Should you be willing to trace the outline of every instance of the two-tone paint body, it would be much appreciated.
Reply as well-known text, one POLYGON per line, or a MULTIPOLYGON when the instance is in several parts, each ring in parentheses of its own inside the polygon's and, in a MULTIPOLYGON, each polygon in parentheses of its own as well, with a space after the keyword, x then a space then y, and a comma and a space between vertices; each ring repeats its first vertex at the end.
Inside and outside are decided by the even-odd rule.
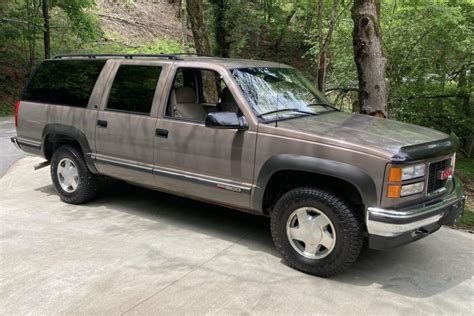
POLYGON ((405 207, 440 197, 452 188, 429 197, 426 192, 395 200, 386 198, 387 171, 391 164, 408 164, 420 161, 426 162, 437 161, 452 156, 457 144, 446 134, 422 127, 389 120, 348 113, 337 112, 270 123, 261 123, 252 111, 230 69, 248 67, 289 67, 281 64, 247 60, 189 57, 178 60, 139 58, 130 59, 116 58, 108 59, 95 85, 87 107, 82 108, 22 101, 19 111, 18 142, 22 150, 51 159, 51 153, 48 149, 48 138, 61 135, 77 140, 83 151, 91 171, 150 188, 260 214, 266 213, 263 207, 266 186, 274 173, 295 170, 309 173, 316 179, 320 176, 329 176, 349 183, 356 188, 362 200, 365 213, 368 208, 390 209, 405 207), (172 118, 165 115, 174 77, 178 68, 196 68, 216 71, 227 84, 248 124, 247 130, 207 128, 203 122, 172 118), (150 115, 119 112, 106 109, 108 95, 119 66, 126 64, 153 65, 161 67, 161 74, 156 90, 150 115), (98 122, 108 122, 102 127, 98 122), (166 136, 158 132, 166 130, 166 136))

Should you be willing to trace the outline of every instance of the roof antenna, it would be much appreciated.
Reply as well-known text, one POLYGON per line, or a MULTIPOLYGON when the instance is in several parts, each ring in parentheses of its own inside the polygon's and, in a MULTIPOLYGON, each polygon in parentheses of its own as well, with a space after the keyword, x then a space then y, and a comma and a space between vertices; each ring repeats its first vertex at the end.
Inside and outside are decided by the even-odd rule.
POLYGON ((278 127, 279 113, 279 94, 277 91, 277 97, 276 112, 277 110, 276 114, 275 127, 278 127))
MULTIPOLYGON (((279 113, 279 94, 277 89, 277 97, 276 112, 276 116, 275 125, 276 129, 278 127, 279 113)), ((278 69, 280 69, 281 65, 280 60, 278 63, 278 69)))

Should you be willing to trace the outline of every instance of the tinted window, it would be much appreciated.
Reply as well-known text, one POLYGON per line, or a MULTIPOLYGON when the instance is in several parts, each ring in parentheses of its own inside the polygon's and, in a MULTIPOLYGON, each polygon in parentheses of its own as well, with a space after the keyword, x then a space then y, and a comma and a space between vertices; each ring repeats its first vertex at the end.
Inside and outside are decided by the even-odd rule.
POLYGON ((203 103, 215 104, 219 103, 219 94, 222 87, 223 81, 218 73, 213 71, 207 70, 201 70, 202 83, 203 103))
POLYGON ((87 107, 88 101, 97 79, 106 60, 58 60, 56 61, 46 61, 41 64, 35 73, 23 95, 23 100, 81 107, 87 107))
POLYGON ((109 109, 121 111, 144 113, 149 113, 151 109, 153 99, 155 91, 161 71, 161 67, 153 66, 121 65, 115 77, 109 96, 107 107, 109 109))

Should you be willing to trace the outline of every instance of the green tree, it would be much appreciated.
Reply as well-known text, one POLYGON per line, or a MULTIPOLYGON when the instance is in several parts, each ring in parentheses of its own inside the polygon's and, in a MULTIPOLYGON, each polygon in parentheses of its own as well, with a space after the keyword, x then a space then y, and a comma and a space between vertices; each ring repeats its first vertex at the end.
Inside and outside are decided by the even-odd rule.
POLYGON ((248 16, 247 8, 248 4, 248 0, 209 0, 212 8, 211 13, 212 20, 211 23, 213 32, 214 44, 214 54, 223 57, 229 57, 234 53, 238 53, 239 50, 245 42, 246 35, 245 21, 248 16))

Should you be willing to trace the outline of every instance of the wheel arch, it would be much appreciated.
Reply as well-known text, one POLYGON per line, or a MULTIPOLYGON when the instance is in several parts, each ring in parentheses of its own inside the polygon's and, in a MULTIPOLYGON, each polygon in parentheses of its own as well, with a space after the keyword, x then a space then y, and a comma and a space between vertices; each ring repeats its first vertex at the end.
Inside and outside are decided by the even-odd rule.
MULTIPOLYGON (((256 185, 251 202, 252 208, 261 213, 267 215, 269 214, 268 195, 269 191, 273 189, 271 185, 282 178, 275 178, 284 175, 289 175, 293 178, 302 179, 302 175, 306 175, 313 180, 319 180, 320 184, 328 180, 345 190, 352 190, 359 195, 362 204, 366 206, 377 204, 377 193, 375 183, 368 173, 362 169, 349 164, 336 161, 307 156, 287 154, 282 154, 270 158, 262 167, 257 178, 256 185)), ((324 188, 324 186, 320 185, 318 186, 324 188)), ((305 182, 304 185, 309 185, 305 182)))
POLYGON ((72 126, 61 124, 47 124, 43 130, 42 139, 42 147, 43 155, 47 160, 51 160, 54 151, 62 145, 69 144, 78 147, 82 152, 87 166, 92 173, 97 174, 99 173, 91 156, 92 152, 89 142, 84 132, 77 128, 72 126))

